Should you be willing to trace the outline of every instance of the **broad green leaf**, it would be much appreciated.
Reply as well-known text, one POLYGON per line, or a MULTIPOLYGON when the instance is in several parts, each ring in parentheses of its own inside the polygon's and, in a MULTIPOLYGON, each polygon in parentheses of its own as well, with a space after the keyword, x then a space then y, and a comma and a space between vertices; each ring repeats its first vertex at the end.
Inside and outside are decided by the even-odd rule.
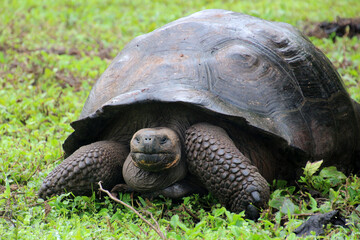
POLYGON ((323 160, 319 160, 321 161, 312 162, 314 163, 308 162, 307 161, 306 167, 305 165, 304 172, 305 176, 309 176, 309 177, 313 175, 317 170, 318 172, 318 170, 323 162, 323 160))
POLYGON ((170 225, 175 229, 178 227, 179 227, 184 231, 188 231, 189 229, 185 226, 184 222, 183 224, 179 219, 179 216, 178 215, 174 215, 174 217, 173 215, 170 221, 170 225))
POLYGON ((345 180, 346 178, 345 174, 344 174, 336 169, 336 167, 332 166, 330 167, 326 167, 321 170, 319 175, 324 178, 330 178, 337 179, 341 181, 341 180, 345 180))
POLYGON ((298 209, 298 207, 288 198, 284 198, 284 202, 283 200, 280 210, 280 211, 285 214, 294 214, 298 209))

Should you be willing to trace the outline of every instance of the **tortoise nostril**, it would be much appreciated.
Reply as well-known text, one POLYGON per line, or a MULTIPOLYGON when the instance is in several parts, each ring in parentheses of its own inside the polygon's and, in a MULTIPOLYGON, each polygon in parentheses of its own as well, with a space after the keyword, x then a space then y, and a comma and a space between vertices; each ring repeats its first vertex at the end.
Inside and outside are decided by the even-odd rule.
POLYGON ((152 141, 152 138, 150 137, 145 137, 144 140, 144 142, 148 143, 152 141))

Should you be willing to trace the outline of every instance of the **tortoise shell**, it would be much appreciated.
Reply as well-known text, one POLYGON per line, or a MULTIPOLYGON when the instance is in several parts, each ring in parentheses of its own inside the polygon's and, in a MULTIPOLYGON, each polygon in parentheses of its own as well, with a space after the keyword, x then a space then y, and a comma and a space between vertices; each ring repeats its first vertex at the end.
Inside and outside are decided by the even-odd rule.
POLYGON ((239 13, 222 10, 205 10, 177 20, 151 32, 137 37, 125 46, 98 80, 89 95, 79 119, 71 124, 75 130, 64 143, 65 153, 70 154, 82 145, 95 141, 97 135, 103 127, 103 120, 116 111, 124 111, 122 107, 147 102, 186 103, 203 110, 237 119, 245 120, 249 126, 285 140, 291 146, 301 150, 316 158, 322 158, 356 149, 357 139, 355 133, 359 132, 353 104, 340 77, 326 56, 295 28, 288 24, 268 21, 239 13))

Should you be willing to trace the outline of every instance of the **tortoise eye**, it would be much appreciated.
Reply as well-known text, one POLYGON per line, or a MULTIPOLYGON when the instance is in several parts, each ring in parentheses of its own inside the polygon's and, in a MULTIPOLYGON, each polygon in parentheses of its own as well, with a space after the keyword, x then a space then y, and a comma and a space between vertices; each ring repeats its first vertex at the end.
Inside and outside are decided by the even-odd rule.
POLYGON ((161 144, 165 144, 167 142, 168 138, 164 136, 164 137, 161 138, 160 143, 161 144))
POLYGON ((137 135, 134 139, 136 142, 136 143, 140 143, 140 139, 137 135))

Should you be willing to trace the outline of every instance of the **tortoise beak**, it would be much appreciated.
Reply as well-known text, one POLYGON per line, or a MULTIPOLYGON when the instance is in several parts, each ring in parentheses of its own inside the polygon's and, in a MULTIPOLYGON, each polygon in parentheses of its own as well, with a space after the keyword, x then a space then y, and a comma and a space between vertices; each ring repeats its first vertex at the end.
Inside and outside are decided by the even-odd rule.
POLYGON ((170 168, 174 166, 178 163, 180 159, 180 155, 169 153, 148 154, 146 153, 136 153, 132 152, 130 155, 132 159, 135 166, 144 170, 152 172, 156 172, 164 170, 170 168))

